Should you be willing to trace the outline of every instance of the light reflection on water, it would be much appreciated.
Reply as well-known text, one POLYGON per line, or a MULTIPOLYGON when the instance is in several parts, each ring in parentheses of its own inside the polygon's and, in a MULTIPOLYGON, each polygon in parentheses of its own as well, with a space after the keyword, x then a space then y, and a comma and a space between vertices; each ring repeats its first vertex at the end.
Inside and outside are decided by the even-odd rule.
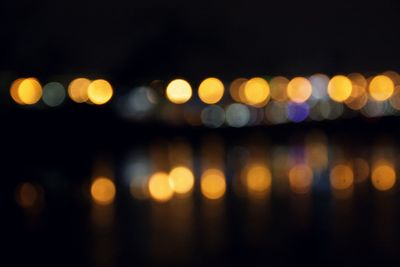
MULTIPOLYGON (((398 219, 396 215, 397 165, 398 157, 395 142, 389 138, 380 138, 368 146, 354 145, 352 141, 344 141, 340 138, 330 137, 319 131, 312 131, 302 135, 297 135, 286 142, 276 142, 261 135, 251 135, 233 142, 218 135, 203 136, 200 142, 194 143, 182 137, 174 139, 158 139, 148 145, 137 146, 123 155, 121 162, 98 161, 94 164, 92 182, 107 178, 108 183, 97 183, 95 196, 88 185, 86 192, 91 200, 90 225, 90 242, 92 262, 97 266, 106 265, 115 265, 117 261, 130 261, 132 255, 137 255, 139 263, 162 265, 166 263, 177 264, 209 264, 210 259, 224 260, 224 255, 235 258, 231 251, 238 247, 246 250, 272 248, 286 249, 291 256, 304 251, 296 251, 299 244, 292 246, 291 242, 305 242, 305 247, 312 247, 311 242, 327 244, 318 248, 321 253, 328 253, 332 246, 344 247, 331 252, 336 256, 348 253, 344 248, 358 246, 362 236, 367 234, 367 239, 382 242, 382 249, 391 252, 399 241, 395 236, 398 219), (106 195, 115 183, 115 197, 106 195), (308 235, 315 241, 310 241, 308 235)), ((18 200, 30 199, 19 186, 16 193, 18 200)), ((20 204, 23 209, 31 209, 36 205, 33 199, 29 206, 20 204)), ((257 263, 267 263, 267 258, 257 258, 257 263)), ((40 205, 46 207, 46 201, 43 197, 40 205)), ((47 193, 45 185, 43 195, 47 193)))
MULTIPOLYGON (((135 157, 129 157, 123 168, 134 199, 139 200, 146 197, 156 199, 149 190, 149 179, 155 173, 162 171, 166 175, 170 174, 170 183, 162 183, 158 189, 174 191, 173 179, 179 179, 183 182, 188 179, 186 187, 187 194, 199 193, 202 197, 215 200, 222 198, 227 194, 232 194, 237 197, 266 198, 271 192, 279 195, 298 194, 302 195, 323 192, 329 193, 336 198, 345 198, 350 197, 356 187, 361 187, 364 183, 379 191, 392 191, 396 186, 396 161, 395 148, 387 145, 377 145, 370 147, 353 147, 349 144, 341 144, 329 140, 323 132, 311 132, 302 138, 298 137, 289 145, 274 144, 261 136, 253 136, 233 144, 224 144, 224 140, 218 136, 211 136, 205 137, 202 143, 196 149, 183 139, 168 141, 164 140, 155 142, 147 152, 145 149, 135 150, 135 157), (178 167, 186 169, 177 176, 175 172, 170 172, 178 167), (190 182, 193 176, 195 180, 194 184, 190 182)), ((181 197, 175 191, 175 197, 181 197)))

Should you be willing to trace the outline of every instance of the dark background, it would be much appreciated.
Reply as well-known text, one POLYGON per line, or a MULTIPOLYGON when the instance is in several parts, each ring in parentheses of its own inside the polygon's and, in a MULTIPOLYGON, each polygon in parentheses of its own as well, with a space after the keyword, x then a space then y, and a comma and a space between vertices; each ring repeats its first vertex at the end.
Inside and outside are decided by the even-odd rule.
POLYGON ((142 80, 180 76, 190 79, 200 79, 212 75, 227 80, 240 76, 267 75, 307 75, 315 73, 379 72, 396 68, 400 59, 398 29, 398 5, 395 1, 387 3, 380 2, 356 4, 348 2, 342 3, 332 1, 309 4, 286 1, 267 2, 260 6, 244 5, 234 8, 228 6, 221 8, 136 8, 134 1, 8 1, 1 4, 1 49, 0 70, 13 72, 23 75, 33 75, 42 78, 63 74, 90 74, 109 77, 115 82, 131 83, 136 80, 142 80))
MULTIPOLYGON (((215 130, 166 127, 152 122, 140 125, 119 120, 108 105, 102 107, 71 105, 55 109, 38 110, 14 107, 11 111, 0 108, 2 169, 1 204, 4 209, 6 260, 21 266, 102 266, 95 261, 105 253, 103 266, 194 265, 214 266, 253 265, 363 265, 389 265, 400 261, 397 251, 400 243, 398 206, 399 194, 379 195, 369 187, 366 194, 355 195, 353 202, 337 202, 323 192, 312 196, 304 217, 301 201, 295 197, 286 198, 272 197, 271 206, 255 209, 255 218, 248 218, 250 204, 227 193, 223 225, 225 245, 222 250, 210 252, 202 240, 208 235, 202 227, 202 202, 198 191, 194 206, 194 238, 187 243, 191 252, 180 259, 179 249, 181 244, 173 238, 174 229, 181 226, 168 208, 149 202, 134 202, 127 192, 117 194, 115 224, 105 231, 96 232, 90 218, 91 202, 82 196, 81 186, 90 181, 93 165, 100 156, 108 157, 117 171, 125 155, 139 147, 145 147, 155 139, 184 136, 195 148, 208 133, 221 135, 230 147, 254 131, 284 146, 290 146, 293 135, 320 127, 329 137, 338 134, 347 140, 344 146, 351 151, 356 139, 357 147, 369 152, 370 145, 384 134, 398 136, 397 118, 367 120, 362 118, 352 120, 283 126, 272 129, 267 127, 215 130), (46 190, 45 208, 39 216, 27 216, 15 202, 14 195, 17 184, 24 181, 41 183, 46 190), (254 244, 249 241, 244 223, 251 225, 260 218, 265 218, 255 229, 261 243, 254 244), (168 219, 174 221, 167 226, 170 235, 157 234, 151 223, 162 225, 168 219), (166 260, 153 252, 158 246, 167 247, 166 260), (156 221, 151 215, 156 210, 156 221)), ((382 2, 355 4, 330 1, 312 5, 283 1, 266 3, 261 6, 244 5, 234 8, 137 8, 135 3, 128 1, 73 1, 3 1, 0 5, 0 71, 8 77, 38 77, 41 81, 56 80, 58 76, 87 76, 109 79, 113 85, 136 85, 156 79, 168 80, 178 76, 197 81, 208 76, 215 76, 227 81, 240 76, 273 75, 307 75, 320 72, 329 74, 359 72, 366 74, 398 69, 400 59, 399 8, 395 1, 388 4, 382 2)), ((9 98, 8 85, 1 87, 4 98, 9 98)), ((396 140, 390 146, 397 154, 398 144, 396 140)), ((120 86, 114 86, 117 95, 120 86)))

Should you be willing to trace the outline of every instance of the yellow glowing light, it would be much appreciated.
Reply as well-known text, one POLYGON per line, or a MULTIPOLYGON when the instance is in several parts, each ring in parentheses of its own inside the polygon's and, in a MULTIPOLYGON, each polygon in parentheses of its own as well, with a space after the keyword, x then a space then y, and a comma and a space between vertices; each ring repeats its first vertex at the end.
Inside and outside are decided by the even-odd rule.
POLYGON ((215 78, 208 78, 201 82, 201 83, 198 89, 198 93, 199 97, 204 103, 209 104, 214 104, 218 102, 223 97, 224 91, 224 86, 222 82, 219 79, 215 78))
POLYGON ((19 84, 17 92, 18 98, 23 104, 30 105, 37 103, 40 99, 42 95, 42 88, 38 80, 34 78, 28 78, 26 79, 25 79, 19 84))
POLYGON ((24 79, 25 78, 17 78, 12 84, 10 90, 10 94, 13 100, 17 103, 22 105, 23 104, 24 104, 19 97, 18 93, 18 89, 21 83, 24 79))
POLYGON ((172 187, 171 186, 169 177, 167 173, 161 172, 156 172, 150 177, 148 185, 149 187, 149 192, 152 198, 157 201, 160 202, 165 202, 169 200, 173 197, 174 192, 172 187))
POLYGON ((270 82, 271 98, 277 101, 283 101, 287 100, 287 88, 289 81, 287 78, 280 76, 279 76, 272 78, 270 82))
POLYGON ((290 100, 297 103, 301 103, 306 101, 311 96, 312 92, 312 86, 308 79, 307 79, 303 77, 295 77, 288 83, 287 90, 287 94, 290 100))
POLYGON ((192 94, 192 89, 189 83, 186 81, 182 79, 175 79, 169 83, 166 89, 166 94, 168 99, 173 103, 178 104, 182 104, 186 102, 191 98, 192 94))
POLYGON ((396 174, 394 168, 389 164, 383 163, 376 166, 375 167, 372 172, 371 177, 372 183, 373 185, 377 190, 384 191, 391 189, 394 185, 396 181, 396 174))
POLYGON ((262 78, 258 77, 256 77, 247 81, 244 86, 244 97, 246 101, 245 102, 250 105, 259 106, 265 105, 267 101, 270 94, 270 88, 268 82, 262 78))
POLYGON ((98 204, 103 205, 107 205, 113 202, 116 192, 115 186, 112 180, 106 177, 98 177, 92 182, 91 187, 91 195, 94 201, 98 204))
POLYGON ((226 184, 224 175, 221 170, 215 169, 207 169, 203 174, 201 178, 201 183, 200 185, 202 194, 207 198, 212 200, 221 198, 224 194, 226 190, 226 184))
POLYGON ((10 91, 11 98, 18 104, 23 105, 24 103, 19 99, 18 92, 18 88, 21 83, 24 79, 22 78, 18 78, 11 84, 10 91))
POLYGON ((232 82, 229 88, 229 91, 232 98, 234 100, 237 102, 241 102, 242 100, 241 96, 240 95, 240 88, 244 86, 241 85, 244 85, 247 81, 247 79, 243 78, 238 78, 233 81, 232 82))
POLYGON ((191 190, 192 190, 194 183, 194 177, 192 171, 188 168, 183 166, 179 166, 172 169, 169 174, 169 179, 170 185, 175 192, 179 194, 183 194, 187 193, 191 190))
POLYGON ((92 82, 91 82, 88 88, 88 97, 91 102, 98 105, 101 105, 106 103, 112 98, 113 94, 113 89, 109 82, 105 80, 101 79, 99 79, 92 82))
POLYGON ((345 76, 341 75, 337 75, 332 78, 329 82, 328 87, 328 93, 331 99, 337 102, 342 102, 349 98, 351 96, 352 90, 352 83, 350 79, 345 76))
POLYGON ((246 104, 247 103, 249 102, 246 100, 245 91, 245 87, 247 83, 248 79, 245 79, 245 81, 241 83, 238 87, 238 93, 239 101, 237 102, 241 102, 246 104))
POLYGON ((70 97, 74 102, 81 103, 88 101, 89 97, 88 96, 88 89, 91 82, 89 79, 83 78, 77 78, 70 82, 68 89, 68 93, 70 97))
POLYGON ((384 101, 391 97, 394 91, 394 84, 392 80, 388 77, 384 75, 379 75, 375 77, 374 77, 370 83, 369 85, 369 89, 370 95, 374 100, 379 101, 384 101))
POLYGON ((343 164, 338 164, 331 170, 330 177, 330 181, 331 185, 334 189, 341 190, 347 189, 351 187, 353 184, 354 176, 352 168, 350 166, 343 164))
POLYGON ((34 207, 37 203, 39 199, 40 194, 38 190, 33 184, 29 183, 23 183, 17 188, 16 195, 16 199, 19 205, 24 208, 29 208, 34 207))
POLYGON ((311 169, 309 166, 302 164, 298 164, 291 168, 289 172, 289 182, 292 190, 296 193, 302 193, 300 194, 308 193, 311 187, 312 182, 313 178, 313 174, 311 169))
POLYGON ((248 168, 246 172, 245 180, 247 186, 250 191, 259 192, 263 192, 268 190, 271 186, 271 173, 269 169, 265 166, 260 164, 253 164, 248 167, 248 168))

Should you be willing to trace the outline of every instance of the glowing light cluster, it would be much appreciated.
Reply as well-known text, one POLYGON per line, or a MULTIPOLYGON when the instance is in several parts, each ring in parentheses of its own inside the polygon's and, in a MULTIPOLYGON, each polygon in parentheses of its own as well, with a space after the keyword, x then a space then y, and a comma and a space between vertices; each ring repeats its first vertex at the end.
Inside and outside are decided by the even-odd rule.
MULTIPOLYGON (((41 98, 44 104, 50 107, 55 107, 61 105, 64 101, 66 97, 66 92, 64 86, 58 82, 50 82, 42 86, 36 78, 31 77, 29 78, 20 78, 15 80, 10 87, 10 95, 15 102, 21 105, 33 105, 38 103, 41 98)), ((72 80, 68 86, 68 95, 75 103, 90 103, 98 105, 102 105, 110 101, 113 95, 113 89, 110 83, 103 79, 91 81, 85 78, 78 78, 73 80, 72 80)))
POLYGON ((181 194, 185 194, 191 191, 194 185, 194 177, 192 172, 189 168, 182 166, 177 166, 170 171, 169 176, 169 182, 171 187, 174 191, 176 193, 181 194))
MULTIPOLYGON (((277 124, 291 122, 299 123, 308 120, 333 120, 339 118, 352 110, 360 112, 365 117, 376 117, 394 114, 400 110, 400 88, 398 74, 394 72, 385 72, 378 75, 366 78, 361 73, 352 73, 348 75, 336 75, 330 78, 326 75, 318 73, 307 77, 300 76, 289 79, 283 76, 278 76, 269 78, 257 77, 248 79, 243 77, 235 79, 230 83, 229 88, 230 101, 226 102, 227 98, 223 99, 224 91, 224 83, 216 78, 207 78, 200 83, 198 92, 199 98, 203 103, 211 105, 200 110, 200 119, 203 125, 214 128, 221 127, 225 124, 232 127, 241 127, 265 123, 270 124, 277 124), (256 109, 265 108, 265 111, 260 114, 256 109), (386 101, 392 106, 387 108, 386 101)), ((189 84, 184 80, 185 86, 180 86, 182 92, 174 94, 176 98, 182 97, 182 100, 174 100, 173 94, 169 94, 169 86, 174 84, 178 80, 173 80, 167 88, 167 97, 174 103, 185 103, 191 99, 191 89, 189 84)), ((185 117, 190 125, 198 125, 198 121, 194 122, 193 115, 185 117)))
POLYGON ((264 106, 267 102, 270 95, 270 88, 268 82, 262 78, 258 77, 256 77, 247 81, 244 86, 244 99, 245 103, 254 106, 264 106))
MULTIPOLYGON (((396 148, 379 147, 374 151, 371 161, 360 157, 348 159, 349 151, 353 152, 352 148, 345 148, 334 145, 329 148, 327 137, 323 132, 314 131, 305 136, 302 146, 276 146, 265 148, 265 144, 261 146, 264 137, 257 137, 242 146, 227 151, 227 156, 225 161, 223 145, 219 145, 219 140, 205 139, 208 141, 202 148, 200 159, 201 172, 200 181, 196 183, 192 167, 199 162, 193 162, 191 147, 184 142, 174 142, 168 143, 168 161, 160 164, 163 147, 159 146, 153 149, 157 151, 151 155, 151 159, 145 159, 146 152, 139 152, 131 157, 123 173, 124 179, 119 180, 118 185, 127 187, 134 198, 142 200, 150 198, 156 202, 164 203, 173 199, 172 206, 181 201, 193 201, 193 194, 201 194, 206 203, 220 203, 229 189, 240 196, 248 197, 254 200, 265 200, 271 190, 277 188, 279 193, 283 193, 282 189, 292 191, 296 198, 306 197, 312 191, 321 192, 326 190, 326 185, 330 184, 330 196, 339 199, 345 199, 352 196, 354 189, 369 186, 373 187, 376 194, 385 194, 395 192, 397 179, 396 174, 396 148), (223 170, 225 166, 231 170, 227 178, 223 170), (170 172, 161 170, 170 167, 170 172), (175 144, 176 148, 170 148, 170 144, 175 144), (195 186, 199 187, 197 191, 195 186)), ((107 210, 115 200, 117 192, 113 179, 105 176, 96 176, 87 188, 95 209, 107 210)), ((17 185, 15 192, 16 203, 28 213, 39 210, 44 204, 44 188, 32 182, 25 182, 17 185)))
POLYGON ((109 82, 105 80, 101 79, 99 79, 91 82, 88 87, 87 90, 88 99, 93 103, 97 105, 101 105, 107 103, 112 97, 113 93, 113 89, 109 82))
POLYGON ((79 103, 83 103, 88 101, 89 100, 88 93, 88 89, 91 82, 89 79, 83 78, 77 78, 70 82, 68 89, 68 93, 70 97, 74 102, 79 103))
POLYGON ((16 103, 23 105, 31 105, 35 104, 39 101, 42 96, 42 87, 38 80, 35 78, 22 78, 15 80, 11 86, 10 91, 11 96, 16 103))
POLYGON ((175 194, 180 195, 185 195, 189 193, 193 189, 194 183, 194 176, 192 172, 188 167, 182 166, 175 166, 169 173, 163 172, 156 172, 150 176, 148 184, 148 188, 150 195, 155 201, 160 202, 165 202, 171 199, 175 194))
MULTIPOLYGON (((168 84, 157 79, 149 84, 133 88, 126 94, 118 93, 115 103, 120 115, 125 118, 140 120, 151 118, 161 119, 171 123, 180 123, 184 121, 193 126, 203 125, 207 127, 215 128, 227 126, 236 128, 265 124, 300 123, 306 121, 334 120, 343 117, 352 117, 355 111, 368 118, 396 115, 400 114, 400 75, 393 71, 388 71, 372 76, 365 76, 360 73, 351 73, 347 75, 335 75, 330 78, 324 74, 319 73, 308 76, 297 76, 290 78, 282 76, 268 77, 240 77, 229 83, 215 77, 208 77, 196 84, 183 79, 173 79, 168 84), (193 95, 192 85, 196 90, 197 94, 193 95), (161 101, 164 96, 169 102, 161 101)), ((35 77, 17 79, 11 84, 10 94, 15 103, 22 105, 29 105, 42 104, 49 107, 56 107, 66 103, 66 87, 69 98, 76 103, 85 103, 97 105, 102 105, 110 102, 114 95, 114 90, 110 83, 103 79, 92 80, 82 77, 74 79, 65 87, 61 82, 51 81, 42 85, 35 77)))

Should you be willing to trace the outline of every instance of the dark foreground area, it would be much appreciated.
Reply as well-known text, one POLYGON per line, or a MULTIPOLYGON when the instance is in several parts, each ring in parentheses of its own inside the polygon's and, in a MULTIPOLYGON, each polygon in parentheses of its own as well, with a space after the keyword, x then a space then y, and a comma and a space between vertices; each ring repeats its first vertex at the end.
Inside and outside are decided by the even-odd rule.
POLYGON ((171 128, 164 126, 135 125, 114 119, 109 111, 72 113, 62 111, 39 114, 34 112, 14 111, 11 117, 4 114, 1 143, 2 169, 1 201, 4 253, 6 257, 1 260, 15 266, 194 266, 265 266, 322 265, 327 266, 396 265, 400 263, 399 203, 398 184, 398 118, 393 117, 373 121, 357 118, 346 121, 315 124, 294 124, 275 127, 208 130, 201 128, 171 128), (142 194, 133 188, 137 170, 146 165, 148 172, 140 175, 146 178, 157 170, 169 171, 179 158, 179 150, 182 146, 188 151, 186 159, 195 178, 194 186, 190 193, 183 196, 174 196, 166 202, 155 201, 150 194, 142 194), (211 200, 205 197, 200 185, 201 176, 207 168, 217 166, 221 170, 226 181, 226 188, 218 199, 211 200), (97 175, 109 176, 116 185, 116 198, 107 205, 96 204, 89 193, 90 182, 97 175), (272 179, 272 184, 260 182, 252 187, 246 184, 246 171, 255 164, 262 167, 258 175, 266 177, 261 170, 268 170, 272 179), (21 183, 29 183, 40 189, 34 202, 27 206, 20 198, 21 183), (342 170, 335 174, 331 171, 340 164, 351 167, 351 175, 342 170), (393 171, 375 171, 383 164, 393 171), (299 168, 310 170, 296 173, 299 168))

